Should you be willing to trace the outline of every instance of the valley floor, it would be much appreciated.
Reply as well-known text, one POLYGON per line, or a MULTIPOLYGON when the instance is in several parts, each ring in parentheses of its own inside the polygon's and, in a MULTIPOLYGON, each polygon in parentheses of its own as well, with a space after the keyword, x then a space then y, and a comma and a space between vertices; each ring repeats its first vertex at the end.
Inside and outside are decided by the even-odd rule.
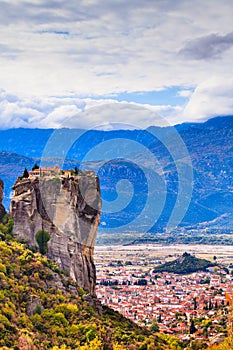
POLYGON ((157 324, 161 332, 175 335, 184 340, 190 338, 190 329, 192 322, 194 325, 195 339, 207 339, 215 337, 219 333, 226 333, 229 322, 229 314, 233 296, 233 246, 193 245, 173 245, 169 246, 155 245, 143 245, 119 246, 95 246, 95 259, 97 270, 97 295, 102 303, 109 306, 138 323, 150 327, 157 324), (153 267, 176 258, 186 252, 195 254, 196 257, 203 258, 216 262, 218 266, 205 272, 197 272, 186 275, 179 275, 171 273, 153 273, 153 267))

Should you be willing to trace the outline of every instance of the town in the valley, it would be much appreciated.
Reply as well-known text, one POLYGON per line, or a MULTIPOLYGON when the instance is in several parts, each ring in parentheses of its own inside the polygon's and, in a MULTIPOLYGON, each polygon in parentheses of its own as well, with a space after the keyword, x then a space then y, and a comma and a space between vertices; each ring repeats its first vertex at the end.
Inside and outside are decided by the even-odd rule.
POLYGON ((97 270, 97 296, 103 304, 111 307, 141 325, 169 334, 173 334, 184 340, 195 334, 195 339, 205 339, 226 333, 228 326, 232 327, 233 283, 233 246, 179 245, 170 246, 148 245, 138 245, 134 246, 95 246, 95 259, 97 270), (176 258, 186 251, 198 257, 215 261, 216 266, 209 268, 205 271, 199 271, 188 274, 179 274, 164 272, 153 272, 154 267, 176 258))

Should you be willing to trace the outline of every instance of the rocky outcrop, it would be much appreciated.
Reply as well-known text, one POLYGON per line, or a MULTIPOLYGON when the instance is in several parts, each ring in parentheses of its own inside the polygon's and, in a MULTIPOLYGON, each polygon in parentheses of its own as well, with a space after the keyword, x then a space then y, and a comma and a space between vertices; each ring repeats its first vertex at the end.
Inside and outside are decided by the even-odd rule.
POLYGON ((4 184, 2 180, 0 180, 0 222, 1 222, 3 218, 6 213, 4 206, 2 204, 4 193, 4 184))
POLYGON ((93 256, 97 230, 100 219, 101 201, 99 183, 98 177, 91 171, 86 171, 79 175, 72 177, 65 177, 61 175, 53 176, 46 176, 42 178, 29 178, 22 180, 18 180, 13 187, 14 193, 10 208, 10 213, 14 220, 14 235, 18 238, 27 242, 30 247, 38 246, 36 239, 36 233, 40 230, 49 232, 50 238, 48 242, 46 255, 51 259, 57 262, 60 268, 68 271, 69 275, 76 281, 78 285, 94 295, 95 293, 96 274, 93 256))

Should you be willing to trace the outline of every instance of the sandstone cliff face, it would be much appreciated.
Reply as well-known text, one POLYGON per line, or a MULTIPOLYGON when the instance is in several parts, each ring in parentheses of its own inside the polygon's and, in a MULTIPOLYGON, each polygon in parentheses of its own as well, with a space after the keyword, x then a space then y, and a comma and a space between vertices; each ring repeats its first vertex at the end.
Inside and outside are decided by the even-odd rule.
POLYGON ((0 222, 2 221, 3 217, 4 216, 6 212, 4 206, 2 204, 3 196, 4 184, 2 180, 0 180, 0 222))
POLYGON ((47 256, 51 259, 57 262, 60 268, 67 270, 70 275, 80 286, 94 295, 95 293, 96 273, 93 258, 97 230, 100 219, 101 202, 98 176, 89 171, 75 177, 67 178, 61 176, 37 178, 29 178, 16 182, 13 188, 14 192, 14 196, 11 203, 10 213, 14 220, 14 232, 15 236, 26 241, 32 247, 37 245, 35 236, 37 231, 42 230, 49 232, 50 236, 48 247, 47 256))

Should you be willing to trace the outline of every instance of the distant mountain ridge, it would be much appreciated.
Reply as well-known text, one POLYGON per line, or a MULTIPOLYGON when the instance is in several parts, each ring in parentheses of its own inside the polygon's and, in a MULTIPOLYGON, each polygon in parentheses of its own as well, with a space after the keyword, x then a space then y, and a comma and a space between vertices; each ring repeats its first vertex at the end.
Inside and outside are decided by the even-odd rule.
MULTIPOLYGON (((146 168, 150 167, 148 160, 139 152, 135 151, 135 142, 141 144, 149 150, 160 164, 163 169, 167 189, 165 206, 160 216, 151 229, 151 232, 163 232, 177 197, 178 186, 176 165, 166 148, 160 141, 153 136, 153 130, 156 129, 156 134, 168 139, 172 134, 172 127, 151 127, 146 130, 119 130, 107 131, 91 130, 87 131, 72 129, 20 129, 0 130, 0 177, 5 181, 5 205, 9 207, 10 188, 25 167, 31 168, 35 162, 39 162, 45 147, 49 139, 54 132, 67 139, 67 143, 72 138, 77 139, 67 153, 64 165, 67 168, 81 165, 85 169, 92 169, 97 172, 100 180, 103 199, 113 201, 117 197, 116 186, 118 180, 127 177, 133 184, 137 193, 135 202, 128 206, 126 210, 111 214, 107 213, 102 213, 102 223, 121 229, 126 222, 128 231, 130 228, 130 222, 140 213, 146 200, 141 194, 146 191, 143 170, 137 174, 129 167, 126 172, 124 158, 128 158, 141 164, 146 168), (123 139, 122 146, 127 153, 122 156, 122 150, 117 152, 117 147, 106 147, 104 152, 95 152, 92 159, 84 159, 89 150, 97 149, 98 144, 117 139, 123 139)), ((217 117, 202 123, 186 123, 174 126, 187 148, 192 162, 194 177, 193 193, 190 205, 183 220, 177 229, 181 231, 215 233, 233 233, 233 116, 217 117)), ((61 150, 58 144, 55 150, 55 157, 61 157, 61 150)), ((106 226, 102 225, 103 232, 106 226)))
MULTIPOLYGON (((143 144, 149 145, 153 138, 148 137, 150 132, 156 129, 160 135, 167 135, 173 127, 171 126, 163 127, 152 126, 146 129, 136 130, 113 130, 109 131, 97 130, 69 129, 28 129, 22 128, 2 130, 0 128, 0 151, 6 151, 11 152, 32 158, 41 157, 44 149, 49 139, 54 132, 59 133, 66 133, 67 137, 74 135, 81 136, 79 142, 74 145, 69 151, 68 158, 75 159, 81 159, 88 149, 92 149, 98 142, 119 137, 122 138, 127 138, 135 140, 143 140, 143 144)), ((233 116, 229 116, 225 117, 216 117, 202 123, 184 123, 176 125, 174 127, 180 134, 184 141, 191 136, 193 137, 197 132, 206 133, 208 134, 210 131, 217 130, 221 131, 224 129, 229 132, 233 130, 233 116), (188 138, 187 134, 191 134, 188 138)))

